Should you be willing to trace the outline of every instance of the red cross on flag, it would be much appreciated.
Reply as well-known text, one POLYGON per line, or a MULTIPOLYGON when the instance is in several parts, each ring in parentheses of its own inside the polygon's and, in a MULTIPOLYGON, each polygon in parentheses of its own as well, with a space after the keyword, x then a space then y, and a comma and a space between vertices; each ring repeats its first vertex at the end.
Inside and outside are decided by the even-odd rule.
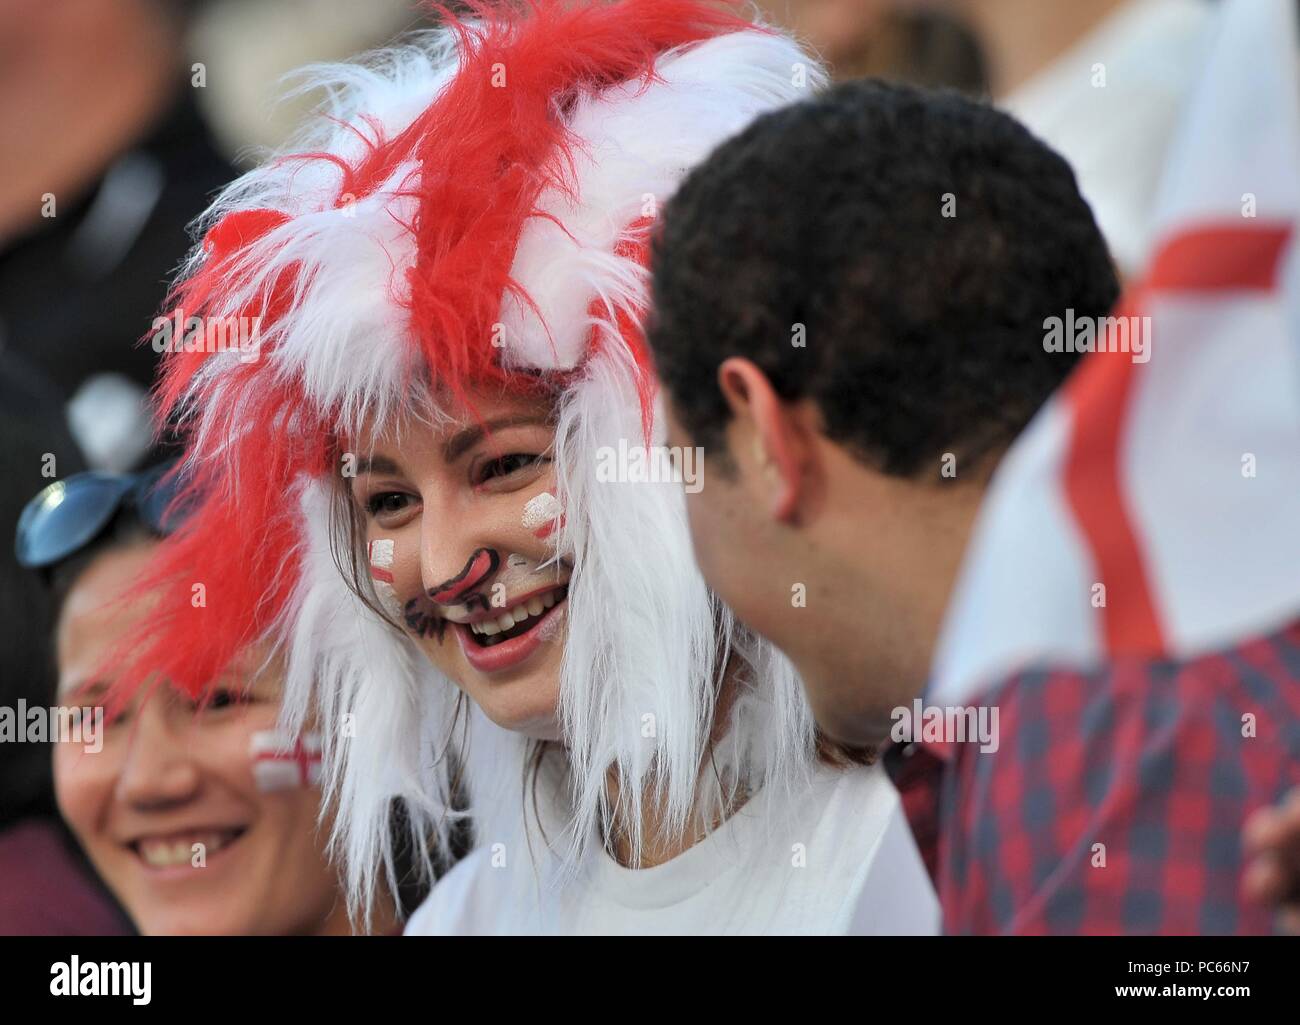
POLYGON ((319 786, 321 773, 321 741, 318 733, 309 732, 296 739, 280 729, 254 732, 251 741, 252 770, 257 788, 264 792, 319 786))
POLYGON ((939 703, 962 703, 982 688, 1033 662, 1084 667, 1116 654, 1158 654, 1186 658, 1283 625, 1300 612, 1300 264, 1296 230, 1300 217, 1300 46, 1294 0, 1225 0, 1210 57, 1191 96, 1161 183, 1154 261, 1116 309, 1111 332, 1146 332, 1146 351, 1091 351, 1059 394, 1041 412, 1001 465, 980 514, 940 640, 928 697, 939 703))

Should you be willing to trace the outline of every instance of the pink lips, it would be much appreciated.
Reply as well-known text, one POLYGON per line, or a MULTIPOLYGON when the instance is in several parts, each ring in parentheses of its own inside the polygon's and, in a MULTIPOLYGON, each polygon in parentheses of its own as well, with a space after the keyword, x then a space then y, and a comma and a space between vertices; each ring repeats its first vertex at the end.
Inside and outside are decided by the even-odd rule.
POLYGON ((542 644, 542 626, 560 609, 566 605, 565 601, 559 601, 536 620, 536 625, 518 637, 498 643, 490 647, 482 647, 472 640, 470 627, 466 624, 454 624, 456 634, 466 659, 475 670, 487 674, 499 672, 516 667, 530 657, 542 644))

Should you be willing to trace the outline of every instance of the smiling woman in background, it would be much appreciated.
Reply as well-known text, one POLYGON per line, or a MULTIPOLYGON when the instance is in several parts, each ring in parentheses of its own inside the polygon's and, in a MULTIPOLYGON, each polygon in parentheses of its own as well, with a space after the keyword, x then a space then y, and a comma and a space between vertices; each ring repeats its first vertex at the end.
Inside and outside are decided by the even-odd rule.
MULTIPOLYGON (((278 664, 251 648, 202 703, 188 702, 167 686, 140 691, 114 716, 85 718, 82 734, 60 737, 54 748, 54 778, 60 812, 100 876, 143 934, 215 934, 338 935, 351 933, 337 874, 325 858, 324 833, 316 828, 320 807, 318 739, 308 732, 296 741, 276 729, 282 677, 278 664)), ((81 474, 50 486, 32 501, 19 526, 18 555, 27 567, 45 569, 56 595, 57 706, 91 710, 107 703, 108 680, 98 673, 114 646, 151 613, 149 602, 121 600, 169 526, 163 514, 172 493, 155 472, 136 476, 81 474)), ((395 928, 394 910, 382 907, 373 924, 379 932, 395 928)))

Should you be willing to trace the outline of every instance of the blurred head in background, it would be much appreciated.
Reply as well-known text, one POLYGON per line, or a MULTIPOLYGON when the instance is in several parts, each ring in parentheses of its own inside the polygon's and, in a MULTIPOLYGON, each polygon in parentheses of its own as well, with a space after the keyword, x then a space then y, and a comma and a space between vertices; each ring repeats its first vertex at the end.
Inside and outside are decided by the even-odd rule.
MULTIPOLYGON (((50 482, 53 476, 71 474, 83 469, 78 451, 64 423, 58 392, 40 373, 7 351, 0 360, 0 469, 6 487, 0 490, 0 527, 5 538, 12 538, 27 497, 50 482)), ((48 592, 16 559, 12 547, 0 555, 0 707, 14 707, 20 699, 35 703, 46 700, 52 687, 51 616, 48 592)), ((42 746, 0 742, 0 830, 23 818, 53 814, 48 752, 42 746)))
POLYGON ((1145 265, 1155 229, 1156 197, 1178 122, 1213 35, 1216 11, 1224 5, 1206 0, 1072 0, 1068 3, 1048 3, 1041 0, 899 0, 917 14, 948 16, 966 25, 977 41, 987 69, 988 92, 1000 108, 1012 114, 1069 161, 1102 229, 1122 277, 1131 279, 1145 265))
POLYGON ((49 380, 86 465, 96 469, 124 471, 148 462, 151 438, 146 399, 159 355, 152 346, 137 344, 163 300, 166 278, 187 247, 186 224, 202 210, 208 194, 230 178, 233 170, 211 141, 196 101, 205 83, 187 57, 186 30, 192 5, 173 0, 80 0, 51 3, 9 0, 0 4, 0 343, 5 359, 21 358, 49 380))
MULTIPOLYGON (((1120 8, 1150 4, 1152 0, 1072 0, 1068 3, 1045 3, 1040 0, 894 0, 893 5, 920 16, 945 15, 958 19, 975 34, 986 58, 990 88, 994 96, 1000 97, 1021 85, 1120 8)), ((1202 0, 1171 0, 1175 3, 1198 3, 1202 0)), ((1155 0, 1155 4, 1164 4, 1169 0, 1155 0)))
POLYGON ((951 87, 974 95, 987 91, 983 54, 965 23, 937 7, 928 8, 901 0, 758 0, 766 15, 808 42, 827 64, 835 80, 874 77, 931 87, 951 87))
MULTIPOLYGON (((259 650, 248 650, 203 704, 192 703, 164 685, 136 694, 119 713, 100 719, 112 681, 101 670, 125 634, 153 612, 148 595, 122 600, 170 523, 163 514, 170 492, 154 473, 134 477, 82 474, 58 483, 34 500, 20 528, 19 557, 48 571, 56 601, 57 706, 82 709, 83 735, 59 737, 54 750, 54 781, 60 812, 99 874, 143 934, 346 934, 350 931, 337 874, 324 856, 324 833, 316 828, 321 795, 317 783, 318 750, 309 732, 296 741, 277 731, 282 671, 259 650)), ((392 928, 393 918, 380 912, 378 925, 392 928)))
POLYGON ((8 0, 0 6, 0 179, 0 244, 38 223, 43 216, 39 197, 49 193, 70 207, 124 148, 141 136, 172 102, 183 68, 183 16, 188 5, 162 0, 79 0, 69 3, 44 3, 39 0, 8 0))

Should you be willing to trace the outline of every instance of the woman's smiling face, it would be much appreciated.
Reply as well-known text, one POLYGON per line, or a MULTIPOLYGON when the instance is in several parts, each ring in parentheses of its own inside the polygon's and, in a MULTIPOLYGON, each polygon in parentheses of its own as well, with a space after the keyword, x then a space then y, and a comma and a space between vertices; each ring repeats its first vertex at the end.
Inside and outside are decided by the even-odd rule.
MULTIPOLYGON (((325 831, 316 828, 321 791, 296 774, 270 774, 262 750, 275 735, 282 679, 274 669, 255 673, 262 653, 251 649, 239 669, 217 685, 211 703, 196 715, 196 706, 166 685, 133 697, 119 718, 104 723, 102 750, 92 751, 75 742, 57 743, 54 750, 55 785, 60 811, 94 865, 144 935, 348 933, 340 882, 324 853, 325 831)), ((117 601, 145 565, 157 545, 145 542, 101 554, 78 576, 63 605, 57 631, 60 705, 82 707, 102 704, 108 684, 96 675, 106 655, 150 610, 117 601)))
POLYGON ((470 396, 476 411, 433 426, 415 419, 381 433, 363 432, 355 451, 356 475, 350 480, 352 496, 364 519, 371 574, 378 596, 436 666, 452 680, 499 726, 540 739, 557 740, 559 687, 570 563, 555 557, 554 538, 559 517, 552 457, 555 434, 548 400, 480 392, 470 396))

